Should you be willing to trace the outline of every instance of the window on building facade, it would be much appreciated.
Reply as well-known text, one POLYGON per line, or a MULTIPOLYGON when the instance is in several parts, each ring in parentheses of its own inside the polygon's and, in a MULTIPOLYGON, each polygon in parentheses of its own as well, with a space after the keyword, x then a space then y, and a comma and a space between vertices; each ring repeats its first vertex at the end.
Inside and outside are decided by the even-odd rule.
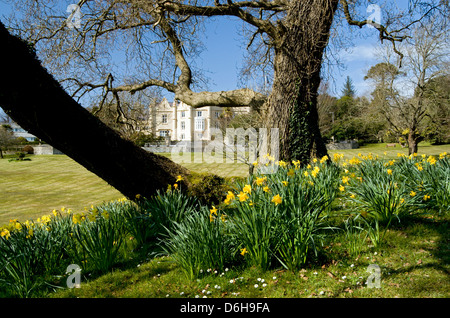
POLYGON ((215 118, 219 118, 220 114, 219 110, 218 112, 217 110, 215 113, 215 118))
POLYGON ((162 123, 167 123, 168 119, 168 118, 167 114, 163 114, 162 117, 162 123))
POLYGON ((205 128, 205 120, 202 118, 195 118, 195 126, 194 126, 196 131, 203 131, 205 128))
POLYGON ((185 140, 185 134, 181 134, 181 140, 185 140))
POLYGON ((161 137, 165 137, 169 135, 169 131, 167 130, 161 130, 160 132, 159 130, 159 134, 161 137))
POLYGON ((185 111, 182 111, 181 113, 181 117, 184 118, 185 116, 185 111))
POLYGON ((185 130, 185 122, 183 121, 181 121, 181 130, 185 130))
POLYGON ((198 111, 196 112, 197 116, 195 117, 202 117, 202 111, 198 111))

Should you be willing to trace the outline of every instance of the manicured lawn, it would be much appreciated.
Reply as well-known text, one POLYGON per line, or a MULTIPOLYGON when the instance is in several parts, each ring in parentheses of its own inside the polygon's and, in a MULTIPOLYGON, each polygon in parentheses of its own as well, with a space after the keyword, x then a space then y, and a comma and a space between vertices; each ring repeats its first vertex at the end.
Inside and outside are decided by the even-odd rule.
MULTIPOLYGON (((0 160, 0 225, 8 223, 10 219, 17 219, 23 221, 30 219, 35 219, 43 215, 48 214, 54 209, 60 210, 62 206, 76 211, 83 211, 87 207, 123 197, 121 193, 110 186, 104 181, 65 155, 41 155, 39 156, 28 156, 32 161, 9 162, 7 158, 0 160)), ((219 164, 209 163, 192 163, 183 164, 189 169, 196 172, 217 174, 223 176, 246 176, 249 168, 244 164, 238 163, 234 164, 230 163, 219 164)))
POLYGON ((35 219, 45 214, 49 214, 54 209, 69 208, 75 211, 82 211, 86 207, 104 202, 121 198, 123 195, 92 173, 65 155, 43 155, 41 156, 30 156, 32 161, 10 162, 6 159, 0 160, 0 224, 5 224, 11 219, 17 219, 23 221, 30 219, 35 219))
MULTIPOLYGON (((357 149, 339 150, 331 150, 328 152, 332 155, 335 153, 344 154, 344 159, 350 159, 355 156, 358 156, 359 152, 362 155, 367 155, 371 152, 374 157, 378 155, 380 159, 394 159, 398 157, 398 153, 408 155, 408 148, 403 148, 398 144, 394 147, 386 147, 386 143, 381 143, 379 144, 370 144, 364 145, 357 149)), ((431 155, 438 156, 440 153, 445 152, 450 153, 450 145, 441 145, 435 146, 430 144, 426 142, 419 143, 418 152, 419 155, 426 154, 427 156, 431 155)))

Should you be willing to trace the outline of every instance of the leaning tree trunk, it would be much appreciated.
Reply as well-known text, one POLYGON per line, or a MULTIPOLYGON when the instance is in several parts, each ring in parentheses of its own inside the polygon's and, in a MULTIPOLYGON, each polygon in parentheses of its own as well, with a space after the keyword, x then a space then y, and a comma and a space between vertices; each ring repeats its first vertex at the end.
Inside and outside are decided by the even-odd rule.
MULTIPOLYGON (((188 173, 186 169, 161 156, 147 152, 134 144, 122 138, 113 130, 107 126, 72 99, 52 76, 43 68, 30 47, 20 39, 9 34, 4 25, 0 21, 0 41, 2 49, 0 51, 0 105, 9 116, 26 130, 52 145, 107 182, 131 200, 138 194, 149 198, 156 190, 166 188, 168 184, 174 183, 177 175, 184 175, 188 173)), ((83 183, 83 179, 77 182, 83 183)))
POLYGON ((267 126, 279 128, 280 142, 280 157, 286 160, 297 159, 303 164, 307 164, 314 157, 321 157, 327 155, 327 150, 320 133, 317 108, 317 96, 320 83, 320 74, 324 51, 327 45, 334 14, 339 0, 293 0, 284 22, 284 28, 279 39, 275 39, 275 72, 273 89, 266 106, 267 116, 267 126))

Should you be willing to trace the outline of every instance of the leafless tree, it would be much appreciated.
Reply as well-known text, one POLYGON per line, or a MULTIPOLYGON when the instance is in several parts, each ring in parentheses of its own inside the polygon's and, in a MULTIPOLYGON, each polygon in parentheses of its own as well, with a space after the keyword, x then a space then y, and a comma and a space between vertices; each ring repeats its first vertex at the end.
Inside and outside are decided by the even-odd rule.
POLYGON ((389 124, 393 133, 401 138, 406 137, 404 143, 408 145, 410 154, 417 153, 419 142, 425 139, 428 133, 428 123, 432 115, 435 104, 432 98, 426 96, 427 85, 437 77, 449 75, 448 66, 450 48, 448 44, 449 28, 447 19, 433 19, 424 24, 416 24, 404 44, 404 65, 401 72, 398 66, 398 59, 388 51, 383 56, 386 62, 377 65, 370 70, 367 77, 376 81, 377 87, 374 93, 381 110, 389 124))

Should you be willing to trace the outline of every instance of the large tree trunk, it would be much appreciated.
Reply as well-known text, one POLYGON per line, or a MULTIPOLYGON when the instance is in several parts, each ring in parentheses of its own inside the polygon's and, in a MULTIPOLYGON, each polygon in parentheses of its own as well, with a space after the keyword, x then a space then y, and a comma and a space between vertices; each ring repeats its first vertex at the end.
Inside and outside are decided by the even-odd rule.
POLYGON ((267 126, 279 128, 280 142, 280 157, 286 160, 296 159, 305 164, 309 162, 311 158, 327 155, 327 150, 320 133, 317 108, 317 98, 320 81, 320 74, 324 51, 327 45, 334 14, 337 8, 338 0, 310 0, 304 1, 296 0, 291 2, 291 6, 284 21, 284 29, 280 38, 275 40, 276 57, 275 62, 275 73, 273 89, 268 101, 266 110, 267 126))
MULTIPOLYGON (((123 139, 114 131, 107 126, 72 99, 59 84, 40 64, 31 48, 20 39, 9 34, 4 25, 0 23, 0 41, 1 45, 0 56, 1 69, 0 80, 0 105, 9 116, 26 130, 52 145, 107 182, 131 200, 138 194, 148 197, 154 194, 157 189, 165 189, 167 185, 175 182, 177 175, 184 175, 188 173, 186 169, 161 156, 147 152, 130 142, 123 139)), ((78 181, 83 184, 83 179, 78 181)))
POLYGON ((418 152, 418 143, 423 140, 423 137, 419 135, 415 129, 410 129, 410 130, 408 133, 408 149, 409 155, 413 154, 418 152))

